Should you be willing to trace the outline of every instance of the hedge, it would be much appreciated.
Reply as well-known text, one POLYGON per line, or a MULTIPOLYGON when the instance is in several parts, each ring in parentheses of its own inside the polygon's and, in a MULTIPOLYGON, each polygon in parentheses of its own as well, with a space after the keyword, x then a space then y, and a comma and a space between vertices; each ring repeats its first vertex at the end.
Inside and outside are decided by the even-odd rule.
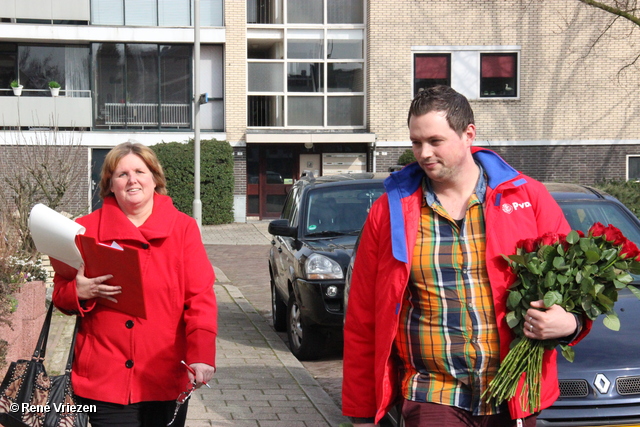
POLYGON ((628 207, 636 216, 640 218, 640 183, 633 181, 611 180, 606 180, 597 183, 593 186, 615 197, 628 207))
POLYGON ((397 162, 398 165, 402 165, 404 166, 416 161, 416 159, 414 155, 413 150, 409 149, 406 149, 400 156, 397 162))
MULTIPOLYGON (((227 141, 219 141, 215 140, 201 140, 200 159, 200 190, 202 206, 202 224, 206 225, 232 223, 234 219, 233 210, 233 190, 234 186, 233 163, 233 150, 227 141)), ((177 208, 189 216, 193 216, 194 184, 194 143, 192 139, 188 144, 177 142, 160 143, 151 147, 157 155, 163 167, 166 176, 168 193, 177 208)))

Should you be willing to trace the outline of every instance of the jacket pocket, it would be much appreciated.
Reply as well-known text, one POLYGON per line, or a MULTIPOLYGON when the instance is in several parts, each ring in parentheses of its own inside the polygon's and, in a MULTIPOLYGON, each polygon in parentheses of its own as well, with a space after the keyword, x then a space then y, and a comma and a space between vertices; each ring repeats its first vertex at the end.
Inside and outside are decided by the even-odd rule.
POLYGON ((73 368, 76 374, 83 377, 88 377, 89 375, 90 367, 93 356, 95 342, 95 338, 91 335, 87 335, 83 337, 78 336, 75 349, 74 360, 74 364, 73 368))

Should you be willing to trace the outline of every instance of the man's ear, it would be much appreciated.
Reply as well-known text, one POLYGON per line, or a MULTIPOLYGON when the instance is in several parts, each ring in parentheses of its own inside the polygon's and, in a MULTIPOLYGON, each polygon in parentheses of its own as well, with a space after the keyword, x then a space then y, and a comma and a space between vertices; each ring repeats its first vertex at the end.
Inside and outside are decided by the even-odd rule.
POLYGON ((476 135, 476 129, 474 124, 469 124, 463 134, 467 141, 469 146, 473 145, 476 135))

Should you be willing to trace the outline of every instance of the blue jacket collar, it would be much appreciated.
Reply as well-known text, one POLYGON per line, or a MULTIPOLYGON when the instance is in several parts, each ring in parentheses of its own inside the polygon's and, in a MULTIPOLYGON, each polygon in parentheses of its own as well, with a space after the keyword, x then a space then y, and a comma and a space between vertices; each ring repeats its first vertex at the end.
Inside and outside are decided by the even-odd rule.
MULTIPOLYGON (((411 195, 420 188, 422 180, 425 174, 417 162, 413 162, 399 171, 392 173, 384 182, 388 198, 390 216, 392 249, 395 259, 407 263, 408 259, 407 243, 405 237, 405 221, 401 200, 411 195)), ((494 188, 505 182, 517 177, 521 174, 510 166, 497 154, 490 150, 476 147, 472 147, 473 158, 483 167, 487 177, 489 188, 494 188)))

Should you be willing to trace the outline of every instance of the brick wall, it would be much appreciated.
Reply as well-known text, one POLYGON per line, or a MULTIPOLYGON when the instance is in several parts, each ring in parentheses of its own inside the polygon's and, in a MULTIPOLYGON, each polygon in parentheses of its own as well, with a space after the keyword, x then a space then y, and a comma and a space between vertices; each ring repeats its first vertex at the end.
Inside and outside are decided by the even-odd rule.
MULTIPOLYGON (((605 179, 613 179, 622 180, 626 179, 626 155, 640 153, 640 145, 591 145, 585 146, 568 145, 564 146, 514 146, 486 147, 496 152, 508 163, 516 169, 540 181, 563 182, 591 185, 605 179)), ((395 165, 399 157, 408 147, 378 147, 377 152, 387 152, 386 156, 378 155, 376 159, 376 171, 381 172, 386 172, 389 166, 395 165)))
MULTIPOLYGON (((63 166, 67 166, 64 159, 71 159, 73 166, 78 168, 77 173, 78 179, 71 180, 70 185, 66 190, 65 195, 57 211, 69 213, 72 217, 85 214, 90 211, 89 189, 90 181, 85 178, 89 176, 88 147, 78 146, 59 146, 37 145, 33 146, 7 145, 0 145, 0 180, 3 184, 3 190, 9 198, 0 204, 0 209, 6 209, 11 212, 14 208, 11 200, 13 194, 4 182, 5 178, 15 183, 16 176, 21 168, 31 165, 37 165, 43 163, 59 168, 51 159, 60 158, 63 166)), ((45 203, 45 199, 41 197, 40 202, 45 203)))
POLYGON ((224 0, 226 41, 224 58, 225 62, 225 129, 228 141, 233 145, 237 142, 244 141, 247 121, 247 98, 246 77, 247 71, 246 10, 246 2, 237 0, 224 0))
POLYGON ((441 0, 431 1, 398 0, 394 1, 369 1, 368 44, 368 124, 379 141, 406 141, 406 114, 412 95, 412 46, 521 46, 520 100, 472 100, 478 126, 478 141, 637 139, 640 132, 639 96, 640 87, 637 83, 637 72, 619 73, 622 66, 629 63, 636 55, 637 35, 627 36, 635 26, 621 20, 614 26, 611 37, 606 37, 590 52, 590 47, 612 16, 574 0, 559 0, 550 2, 511 1, 505 2, 441 0))
POLYGON ((234 187, 234 195, 245 195, 247 182, 246 177, 246 147, 234 147, 234 176, 235 180, 234 187))

